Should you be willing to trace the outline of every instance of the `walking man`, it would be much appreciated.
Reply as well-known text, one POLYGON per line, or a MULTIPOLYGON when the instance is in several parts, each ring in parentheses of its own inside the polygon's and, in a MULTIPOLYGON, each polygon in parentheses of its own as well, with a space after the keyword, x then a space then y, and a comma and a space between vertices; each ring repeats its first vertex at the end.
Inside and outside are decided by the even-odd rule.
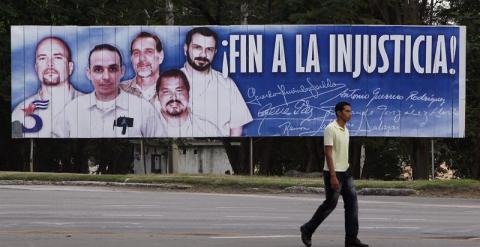
POLYGON ((351 118, 352 111, 350 103, 345 102, 339 102, 335 107, 336 120, 327 125, 324 132, 325 163, 324 170, 324 179, 326 199, 319 207, 309 221, 300 227, 302 241, 307 247, 311 247, 311 236, 318 227, 336 207, 340 195, 342 195, 345 209, 345 229, 346 233, 345 242, 345 247, 368 247, 368 245, 363 243, 357 238, 359 226, 358 223, 358 204, 356 192, 352 177, 349 168, 348 158, 349 140, 349 133, 346 124, 351 118))

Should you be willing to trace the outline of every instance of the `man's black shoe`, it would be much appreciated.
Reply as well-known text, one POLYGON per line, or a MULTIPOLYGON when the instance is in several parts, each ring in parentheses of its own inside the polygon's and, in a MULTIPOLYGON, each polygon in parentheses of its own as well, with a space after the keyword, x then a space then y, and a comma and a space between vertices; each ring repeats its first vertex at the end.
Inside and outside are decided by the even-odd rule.
POLYGON ((312 234, 308 232, 308 230, 303 226, 300 227, 301 235, 301 239, 305 246, 307 247, 311 247, 311 238, 312 234))
POLYGON ((357 238, 353 240, 346 240, 345 243, 345 247, 369 247, 369 245, 363 243, 357 238))

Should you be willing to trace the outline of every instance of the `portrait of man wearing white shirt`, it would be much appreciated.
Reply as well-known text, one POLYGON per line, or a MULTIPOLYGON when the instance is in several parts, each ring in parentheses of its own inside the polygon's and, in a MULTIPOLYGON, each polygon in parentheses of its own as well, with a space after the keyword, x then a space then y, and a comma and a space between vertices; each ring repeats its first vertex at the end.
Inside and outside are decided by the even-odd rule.
POLYGON ((206 27, 198 27, 188 31, 184 46, 184 52, 187 61, 181 70, 185 73, 190 84, 190 105, 193 113, 217 125, 221 132, 221 136, 242 136, 244 125, 254 120, 238 88, 232 79, 223 77, 221 73, 212 68, 212 63, 216 53, 218 40, 217 35, 214 31, 206 27))
POLYGON ((18 104, 14 109, 12 113, 12 120, 13 124, 18 126, 19 130, 13 132, 13 137, 52 137, 52 120, 64 110, 65 106, 79 94, 71 84, 70 80, 74 67, 74 63, 72 60, 71 50, 65 41, 57 37, 49 36, 39 41, 36 47, 35 56, 35 71, 40 83, 40 87, 36 93, 18 104))
POLYGON ((121 53, 116 47, 109 44, 101 44, 96 46, 90 51, 88 68, 86 70, 87 77, 92 83, 95 90, 91 93, 77 98, 67 105, 65 109, 65 119, 55 119, 60 122, 65 121, 65 128, 54 128, 54 136, 59 137, 97 138, 106 137, 148 137, 163 136, 163 128, 155 125, 162 124, 153 107, 149 102, 134 95, 129 94, 120 89, 119 85, 125 71, 123 64, 121 53))
POLYGON ((154 105, 160 115, 168 137, 216 137, 222 134, 220 132, 216 125, 207 120, 203 119, 197 115, 193 114, 189 106, 189 97, 190 86, 188 80, 182 71, 177 69, 173 69, 165 72, 159 77, 156 87, 157 95, 154 105))
POLYGON ((156 83, 160 75, 160 64, 162 64, 164 57, 163 45, 157 35, 145 31, 141 32, 132 40, 130 48, 131 60, 133 68, 135 72, 135 77, 129 80, 121 82, 120 86, 125 91, 145 99, 152 104, 156 94, 155 88, 156 83))

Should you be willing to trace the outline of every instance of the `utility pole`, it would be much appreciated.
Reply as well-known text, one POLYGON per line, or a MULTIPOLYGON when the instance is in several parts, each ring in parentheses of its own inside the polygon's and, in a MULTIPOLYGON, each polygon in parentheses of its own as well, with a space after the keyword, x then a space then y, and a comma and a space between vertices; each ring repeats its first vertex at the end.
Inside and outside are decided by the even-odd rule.
MULTIPOLYGON (((242 3, 240 7, 241 19, 240 24, 243 25, 248 25, 248 18, 249 14, 248 7, 248 2, 247 0, 243 0, 242 3)), ((249 137, 250 141, 249 146, 250 144, 250 150, 249 154, 250 158, 249 157, 250 172, 250 176, 253 176, 254 172, 253 155, 253 137, 249 137)))
POLYGON ((248 21, 249 13, 248 8, 249 6, 247 1, 245 0, 244 0, 241 5, 241 11, 240 9, 241 15, 241 25, 248 25, 248 21))
POLYGON ((173 4, 171 0, 166 0, 165 2, 166 14, 165 21, 166 25, 174 25, 174 17, 173 4))
MULTIPOLYGON (((171 140, 173 141, 171 142, 168 160, 169 160, 167 167, 171 166, 172 170, 167 168, 167 173, 170 172, 174 173, 174 172, 178 170, 176 169, 178 162, 179 158, 178 151, 177 139, 176 138, 171 140)), ((166 0, 165 2, 165 6, 166 12, 165 21, 166 25, 173 25, 175 24, 174 13, 174 6, 172 0, 166 0)))

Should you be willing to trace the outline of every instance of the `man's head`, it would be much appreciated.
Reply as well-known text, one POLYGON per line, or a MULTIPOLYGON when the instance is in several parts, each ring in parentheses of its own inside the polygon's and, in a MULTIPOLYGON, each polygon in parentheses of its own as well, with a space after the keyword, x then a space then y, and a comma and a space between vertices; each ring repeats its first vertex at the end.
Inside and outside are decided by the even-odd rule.
POLYGON ((344 122, 348 122, 351 119, 352 111, 350 103, 346 102, 340 102, 336 104, 335 109, 335 113, 337 117, 338 118, 342 119, 344 122))
POLYGON ((116 96, 119 86, 120 81, 123 76, 125 71, 120 51, 114 46, 107 44, 101 44, 96 46, 90 51, 89 58, 89 65, 87 71, 87 77, 91 80, 97 94, 103 97, 116 96))
POLYGON ((162 112, 170 116, 179 116, 183 114, 188 114, 189 93, 190 87, 188 80, 184 73, 180 70, 176 69, 172 69, 162 73, 157 81, 156 88, 157 95, 160 103, 162 112))
POLYGON ((208 70, 210 68, 217 50, 217 34, 209 28, 205 27, 198 27, 189 31, 187 34, 184 47, 184 52, 186 56, 188 62, 195 70, 202 71, 208 70))
POLYGON ((163 62, 164 56, 163 48, 160 39, 156 35, 146 32, 141 32, 134 38, 131 44, 130 50, 131 54, 131 60, 132 64, 137 76, 144 78, 159 74, 159 65, 163 62))
POLYGON ((71 52, 66 42, 59 38, 50 36, 43 39, 37 44, 35 58, 35 70, 39 79, 44 86, 55 86, 62 85, 65 83, 69 83, 69 78, 73 71, 74 64, 71 60, 71 52))

